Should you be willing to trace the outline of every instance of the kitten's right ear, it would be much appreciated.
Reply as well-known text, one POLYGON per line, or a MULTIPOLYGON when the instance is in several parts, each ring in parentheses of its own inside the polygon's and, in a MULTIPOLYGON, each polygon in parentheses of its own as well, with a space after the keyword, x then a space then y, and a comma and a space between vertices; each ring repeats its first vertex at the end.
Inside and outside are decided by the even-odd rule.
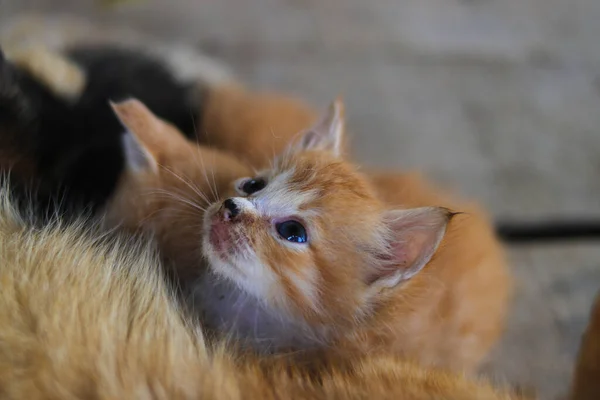
POLYGON ((122 137, 122 141, 126 165, 129 170, 137 173, 146 171, 150 171, 154 173, 158 172, 158 162, 156 157, 148 147, 143 142, 143 130, 149 130, 158 129, 152 125, 154 116, 142 103, 135 99, 131 99, 118 103, 109 103, 118 118, 126 130, 122 137))
POLYGON ((342 144, 345 131, 345 124, 344 105, 342 99, 338 99, 333 102, 315 125, 303 133, 298 141, 293 144, 292 150, 299 151, 319 150, 332 152, 336 156, 341 155, 342 149, 342 144))

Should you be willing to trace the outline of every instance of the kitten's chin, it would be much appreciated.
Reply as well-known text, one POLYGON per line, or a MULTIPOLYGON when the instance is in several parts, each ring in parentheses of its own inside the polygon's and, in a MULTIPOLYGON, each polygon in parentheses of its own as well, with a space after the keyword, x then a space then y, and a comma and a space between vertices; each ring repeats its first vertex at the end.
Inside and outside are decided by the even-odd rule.
POLYGON ((318 347, 321 343, 306 328, 293 318, 266 306, 264 301, 249 293, 231 280, 221 279, 209 274, 199 281, 193 289, 191 298, 195 309, 199 311, 203 322, 208 328, 215 330, 225 337, 233 337, 243 346, 247 346, 262 353, 269 353, 287 350, 304 350, 318 347))

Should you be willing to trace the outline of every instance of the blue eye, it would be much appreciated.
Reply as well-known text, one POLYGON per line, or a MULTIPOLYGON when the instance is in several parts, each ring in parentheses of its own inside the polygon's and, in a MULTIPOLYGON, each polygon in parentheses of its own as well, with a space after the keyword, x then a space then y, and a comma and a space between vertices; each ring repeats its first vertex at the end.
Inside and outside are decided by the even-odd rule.
POLYGON ((278 233, 282 238, 290 242, 299 243, 304 243, 307 241, 307 237, 306 230, 303 225, 298 222, 294 220, 289 220, 276 224, 275 226, 278 233))

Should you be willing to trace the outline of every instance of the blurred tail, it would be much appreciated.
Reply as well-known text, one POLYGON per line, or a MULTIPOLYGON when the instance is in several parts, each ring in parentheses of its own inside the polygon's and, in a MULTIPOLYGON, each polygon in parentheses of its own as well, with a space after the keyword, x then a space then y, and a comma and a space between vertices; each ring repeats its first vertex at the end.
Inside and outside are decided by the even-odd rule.
POLYGON ((580 240, 600 240, 600 219, 564 219, 546 220, 533 222, 499 221, 496 224, 496 231, 499 238, 507 244, 534 243, 580 240))
POLYGON ((596 299, 595 304, 592 310, 588 327, 583 337, 576 365, 571 396, 570 400, 595 400, 600 399, 600 293, 596 299))

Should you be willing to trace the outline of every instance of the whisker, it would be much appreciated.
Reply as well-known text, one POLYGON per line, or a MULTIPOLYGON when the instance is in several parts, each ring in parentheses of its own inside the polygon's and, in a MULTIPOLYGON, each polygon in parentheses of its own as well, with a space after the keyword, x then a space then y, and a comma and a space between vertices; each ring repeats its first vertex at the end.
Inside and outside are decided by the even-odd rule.
MULTIPOLYGON (((206 183, 208 185, 212 195, 213 199, 210 203, 217 201, 218 199, 210 183, 206 170, 206 166, 203 159, 202 154, 200 146, 195 153, 191 147, 190 152, 195 160, 197 165, 199 166, 201 170, 206 183), (198 165, 198 161, 200 161, 200 165, 198 165)), ((208 142, 208 132, 205 132, 205 136, 208 142)), ((214 172, 214 168, 210 169, 215 173, 214 172)))
POLYGON ((186 185, 188 187, 197 195, 203 200, 204 200, 207 205, 211 203, 212 203, 207 197, 196 185, 189 181, 185 179, 181 176, 169 168, 163 166, 162 168, 173 175, 176 178, 186 185))
MULTIPOLYGON (((220 197, 218 192, 218 188, 216 184, 214 168, 215 167, 211 168, 212 178, 212 182, 216 196, 215 197, 215 201, 219 201, 218 200, 220 197)), ((215 165, 216 153, 213 153, 213 166, 215 165)))
POLYGON ((206 208, 198 204, 192 200, 183 196, 179 195, 175 193, 164 190, 157 190, 148 194, 162 195, 167 198, 171 198, 179 201, 184 204, 189 206, 198 211, 205 212, 206 208))
POLYGON ((197 144, 198 143, 200 142, 199 131, 196 123, 196 119, 194 117, 194 112, 190 106, 189 110, 190 118, 192 123, 194 136, 196 140, 197 144))

